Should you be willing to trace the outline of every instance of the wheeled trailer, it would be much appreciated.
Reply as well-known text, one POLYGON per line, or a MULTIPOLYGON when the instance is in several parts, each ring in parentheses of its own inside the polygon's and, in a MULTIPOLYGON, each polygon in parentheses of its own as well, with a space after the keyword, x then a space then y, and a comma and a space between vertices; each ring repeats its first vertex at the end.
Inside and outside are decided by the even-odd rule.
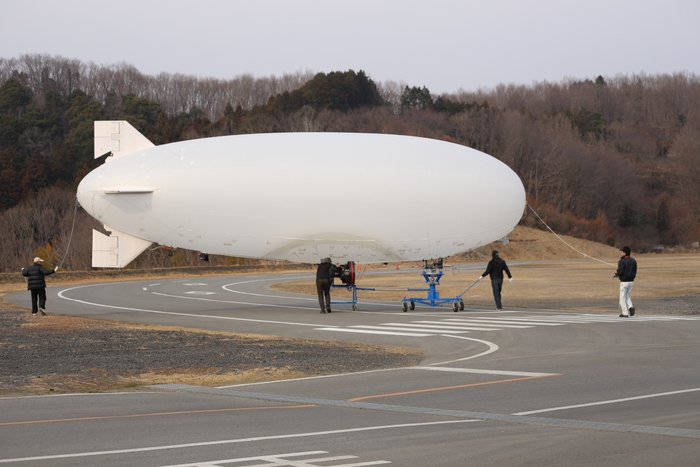
POLYGON ((357 290, 364 290, 373 291, 377 289, 373 288, 367 288, 357 287, 355 283, 356 276, 355 275, 355 263, 351 261, 336 268, 332 273, 332 280, 339 277, 342 283, 337 285, 332 282, 331 285, 331 289, 336 289, 343 288, 351 291, 352 297, 350 301, 333 301, 331 298, 331 305, 342 304, 352 305, 352 311, 358 311, 359 309, 357 294, 357 290))
POLYGON ((339 304, 347 304, 352 305, 352 311, 359 311, 359 307, 358 303, 357 292, 359 290, 373 291, 377 289, 373 288, 366 288, 358 287, 354 285, 331 285, 332 289, 343 288, 352 291, 352 297, 350 301, 335 301, 331 300, 331 305, 339 304))
POLYGON ((453 311, 457 312, 464 309, 464 303, 462 297, 468 290, 476 284, 476 281, 460 294, 454 297, 444 298, 440 298, 439 292, 436 289, 443 274, 443 263, 441 258, 429 266, 424 259, 422 275, 429 287, 425 288, 408 288, 407 291, 428 291, 428 298, 420 297, 404 297, 402 300, 402 311, 414 310, 416 303, 427 305, 434 307, 447 303, 451 303, 453 311))
MULTIPOLYGON (((404 297, 402 300, 402 310, 406 313, 409 309, 414 311, 416 303, 427 305, 433 307, 447 303, 451 303, 454 312, 464 310, 464 304, 462 296, 478 282, 478 280, 472 284, 460 294, 454 297, 444 298, 440 298, 440 294, 436 289, 443 274, 442 265, 442 257, 438 261, 428 265, 427 261, 423 261, 423 268, 422 275, 429 287, 425 288, 408 288, 400 290, 415 291, 428 291, 428 297, 404 297)), ((331 283, 331 289, 337 289, 342 288, 351 291, 351 300, 331 300, 331 305, 351 305, 353 311, 359 311, 357 292, 359 290, 369 291, 384 290, 389 290, 384 289, 361 287, 357 287, 355 283, 355 262, 349 262, 344 265, 337 266, 332 272, 332 280, 339 278, 343 284, 337 284, 331 283)))

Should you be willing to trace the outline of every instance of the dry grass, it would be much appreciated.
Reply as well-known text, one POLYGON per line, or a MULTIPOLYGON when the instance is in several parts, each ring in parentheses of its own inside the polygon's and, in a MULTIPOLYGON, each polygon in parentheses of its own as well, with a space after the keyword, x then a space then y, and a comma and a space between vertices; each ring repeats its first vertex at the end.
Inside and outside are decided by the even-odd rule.
POLYGON ((0 395, 11 395, 128 390, 156 384, 184 384, 210 386, 250 383, 363 370, 362 361, 377 368, 417 364, 423 357, 422 350, 295 339, 261 335, 199 330, 172 326, 147 325, 56 315, 30 317, 26 310, 7 305, 0 308, 0 351, 7 355, 0 355, 0 395), (30 373, 14 364, 31 368, 30 373))
MULTIPOLYGON (((504 305, 512 307, 610 311, 616 311, 619 291, 619 281, 611 279, 616 268, 589 260, 565 260, 561 262, 529 264, 511 264, 510 269, 514 277, 514 283, 504 283, 503 294, 504 305)), ((676 297, 700 294, 700 282, 698 275, 700 268, 700 255, 643 255, 636 257, 639 269, 632 296, 639 309, 647 302, 666 297, 676 297)), ((419 273, 367 276, 357 282, 358 287, 375 288, 395 288, 395 291, 358 291, 358 299, 399 301, 406 297, 425 297, 428 292, 407 292, 406 287, 428 287, 419 273)), ((468 271, 460 270, 455 274, 449 267, 444 269, 444 274, 437 289, 441 297, 455 297, 460 294, 476 280, 486 267, 483 261, 480 268, 468 271)), ((489 279, 485 278, 462 296, 466 306, 492 306, 493 302, 489 279)), ((315 295, 315 285, 308 281, 292 281, 273 285, 277 289, 304 294, 315 295)), ((343 289, 333 289, 334 300, 350 299, 350 294, 343 289)))
POLYGON ((257 368, 249 370, 235 371, 224 371, 219 367, 205 367, 203 368, 181 369, 158 368, 140 373, 117 371, 101 368, 93 368, 87 369, 79 374, 48 374, 34 377, 27 383, 17 387, 9 388, 0 388, 0 394, 5 396, 31 394, 122 391, 132 389, 137 390, 146 386, 162 384, 182 384, 204 386, 209 387, 271 381, 303 377, 308 375, 290 368, 257 368))

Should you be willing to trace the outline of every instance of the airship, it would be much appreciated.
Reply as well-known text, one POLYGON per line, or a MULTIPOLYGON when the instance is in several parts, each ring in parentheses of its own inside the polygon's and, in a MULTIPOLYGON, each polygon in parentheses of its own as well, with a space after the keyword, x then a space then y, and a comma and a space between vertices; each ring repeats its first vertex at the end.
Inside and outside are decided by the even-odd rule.
POLYGON ((334 262, 377 263, 432 260, 465 252, 506 236, 521 219, 525 206, 524 186, 516 173, 498 159, 463 145, 433 139, 385 134, 335 133, 281 133, 236 135, 197 139, 155 146, 126 121, 95 121, 95 158, 107 155, 104 163, 85 176, 78 186, 77 199, 82 208, 104 225, 105 233, 93 230, 93 267, 124 267, 153 244, 213 254, 317 264, 321 258, 330 257, 334 262))

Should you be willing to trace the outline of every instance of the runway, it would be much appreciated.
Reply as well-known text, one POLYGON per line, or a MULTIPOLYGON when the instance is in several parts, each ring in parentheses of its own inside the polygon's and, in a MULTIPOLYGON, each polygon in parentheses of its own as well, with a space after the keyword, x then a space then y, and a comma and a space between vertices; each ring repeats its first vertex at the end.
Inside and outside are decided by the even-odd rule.
MULTIPOLYGON (((616 313, 579 313, 556 310, 508 309, 502 312, 470 306, 456 314, 451 307, 420 307, 404 314, 399 303, 361 301, 357 313, 348 305, 337 305, 329 316, 318 313, 316 298, 271 290, 270 285, 284 280, 313 279, 310 274, 219 276, 86 285, 48 289, 48 311, 95 318, 310 339, 422 348, 427 356, 417 367, 214 388, 176 385, 154 387, 141 392, 0 398, 0 464, 50 466, 124 465, 155 466, 191 465, 338 466, 362 465, 443 466, 468 465, 495 466, 530 465, 695 465, 700 457, 700 318, 691 316, 638 314, 631 319, 619 319, 616 313)), ((26 292, 7 295, 4 300, 26 307, 28 298, 26 292)))

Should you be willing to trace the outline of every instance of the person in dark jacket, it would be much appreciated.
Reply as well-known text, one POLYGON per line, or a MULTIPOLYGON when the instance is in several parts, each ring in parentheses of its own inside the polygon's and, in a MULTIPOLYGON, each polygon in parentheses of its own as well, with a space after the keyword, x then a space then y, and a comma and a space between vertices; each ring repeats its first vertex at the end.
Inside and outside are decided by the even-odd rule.
POLYGON ((316 278, 316 285, 319 304, 321 309, 321 313, 331 313, 331 304, 330 291, 333 274, 336 269, 332 263, 330 257, 323 258, 317 269, 316 278))
POLYGON ((477 279, 480 280, 489 275, 491 279, 492 288, 497 310, 500 311, 502 310, 501 294, 503 282, 503 274, 504 270, 512 284, 513 278, 505 261, 499 257, 499 252, 496 250, 492 250, 492 260, 488 263, 486 271, 477 279))
POLYGON ((620 282, 620 290, 619 303, 622 313, 618 316, 626 318, 635 315, 635 310, 630 295, 633 288, 637 270, 637 261, 630 256, 632 250, 627 246, 620 248, 621 254, 621 258, 618 263, 618 269, 612 278, 619 278, 620 282))
POLYGON ((46 315, 45 309, 46 303, 46 289, 45 276, 53 274, 58 270, 58 265, 52 270, 47 270, 43 265, 44 260, 39 257, 35 257, 33 265, 27 268, 22 268, 21 273, 22 271, 23 276, 28 277, 27 287, 31 294, 32 306, 32 313, 35 317, 39 311, 42 315, 46 315))

